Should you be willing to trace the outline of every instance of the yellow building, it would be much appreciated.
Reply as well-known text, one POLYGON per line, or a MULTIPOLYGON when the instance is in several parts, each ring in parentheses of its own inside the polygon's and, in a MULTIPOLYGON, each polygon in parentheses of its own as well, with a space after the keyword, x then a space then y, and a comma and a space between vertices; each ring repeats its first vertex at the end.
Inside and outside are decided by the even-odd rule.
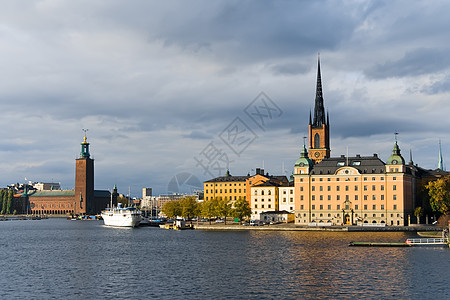
POLYGON ((264 174, 264 169, 257 168, 255 174, 251 176, 249 173, 247 176, 232 176, 228 170, 225 175, 204 182, 204 199, 209 200, 216 197, 222 199, 234 201, 240 198, 247 200, 251 205, 251 187, 259 185, 270 180, 275 184, 287 183, 287 178, 284 176, 277 176, 269 175, 268 173, 264 174))
POLYGON ((295 165, 294 175, 295 179, 295 205, 296 223, 302 224, 315 223, 325 223, 355 225, 361 223, 372 223, 394 225, 407 225, 407 216, 413 214, 413 190, 415 179, 411 171, 414 166, 406 165, 396 141, 393 152, 386 164, 378 158, 376 154, 370 157, 346 157, 328 158, 315 165, 310 164, 305 147, 295 165))
POLYGON ((251 176, 232 176, 228 170, 227 173, 223 176, 212 179, 204 182, 204 200, 210 200, 216 198, 235 201, 240 198, 247 199, 247 179, 251 176))
POLYGON ((318 223, 347 224, 370 223, 394 225, 406 225, 407 216, 413 213, 415 193, 417 167, 411 163, 406 165, 399 148, 396 139, 392 154, 385 164, 376 154, 369 157, 363 157, 359 155, 352 157, 330 157, 329 126, 329 118, 324 109, 319 60, 318 69, 314 117, 309 123, 309 154, 304 144, 300 157, 296 162, 294 168, 295 221, 299 224, 318 223))

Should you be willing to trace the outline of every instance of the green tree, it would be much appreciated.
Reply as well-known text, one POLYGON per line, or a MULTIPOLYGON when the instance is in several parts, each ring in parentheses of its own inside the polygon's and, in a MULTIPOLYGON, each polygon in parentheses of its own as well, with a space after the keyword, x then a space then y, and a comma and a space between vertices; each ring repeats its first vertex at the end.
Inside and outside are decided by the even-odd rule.
POLYGON ((235 201, 234 206, 232 213, 233 217, 238 218, 240 223, 241 223, 244 218, 252 216, 251 215, 251 209, 249 204, 248 201, 241 197, 239 197, 238 200, 235 201))
POLYGON ((165 203, 161 209, 164 214, 169 218, 174 218, 181 215, 182 213, 182 209, 179 201, 177 201, 173 200, 175 201, 170 201, 165 203))
POLYGON ((7 209, 6 209, 8 214, 12 214, 13 212, 14 205, 13 204, 14 194, 13 190, 10 190, 7 195, 7 209))
POLYGON ((122 196, 118 196, 117 198, 117 202, 118 204, 121 203, 123 207, 128 207, 129 205, 129 199, 126 197, 122 196))
POLYGON ((424 209, 421 207, 417 207, 414 212, 415 217, 416 215, 417 220, 417 224, 420 224, 420 217, 423 216, 424 212, 424 209))
POLYGON ((231 214, 232 210, 232 205, 230 200, 223 199, 219 199, 217 204, 216 209, 217 216, 224 217, 225 223, 226 226, 227 217, 231 214))
POLYGON ((182 198, 178 201, 181 207, 181 213, 180 215, 184 218, 188 219, 199 215, 199 211, 198 209, 199 207, 195 197, 193 196, 187 196, 182 198))
POLYGON ((5 190, 4 189, 0 189, 0 213, 3 213, 3 208, 2 210, 3 206, 3 196, 5 192, 5 190))
POLYGON ((428 189, 428 193, 430 197, 430 204, 433 211, 437 211, 444 214, 449 211, 450 207, 450 176, 446 176, 429 182, 426 187, 428 189))
POLYGON ((211 218, 217 216, 217 214, 216 213, 219 199, 217 198, 211 198, 213 199, 203 201, 202 205, 201 206, 201 215, 209 219, 209 223, 211 224, 211 218))
POLYGON ((8 193, 7 191, 3 191, 5 192, 3 193, 1 201, 2 201, 2 209, 1 213, 4 214, 8 213, 7 212, 7 207, 8 193))

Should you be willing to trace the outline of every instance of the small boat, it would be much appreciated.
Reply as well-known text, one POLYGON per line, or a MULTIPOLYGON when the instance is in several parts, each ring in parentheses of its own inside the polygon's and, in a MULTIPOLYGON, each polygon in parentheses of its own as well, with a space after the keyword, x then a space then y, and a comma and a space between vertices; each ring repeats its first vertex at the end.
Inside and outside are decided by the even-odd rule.
POLYGON ((417 232, 417 233, 420 237, 429 238, 442 238, 443 234, 442 231, 429 231, 425 232, 417 232))
POLYGON ((136 227, 140 224, 141 220, 141 212, 137 208, 133 207, 123 207, 120 202, 117 207, 111 207, 106 209, 102 211, 101 216, 104 221, 104 225, 108 226, 121 227, 136 227))

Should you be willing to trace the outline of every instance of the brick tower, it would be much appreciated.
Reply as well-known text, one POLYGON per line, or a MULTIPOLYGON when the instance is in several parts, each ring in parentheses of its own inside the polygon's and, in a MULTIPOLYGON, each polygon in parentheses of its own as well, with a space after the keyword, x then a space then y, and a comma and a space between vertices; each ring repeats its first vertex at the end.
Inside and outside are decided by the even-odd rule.
POLYGON ((86 133, 83 141, 81 144, 81 150, 80 157, 76 161, 75 185, 74 210, 74 214, 91 214, 95 213, 94 194, 94 160, 90 158, 89 148, 89 144, 87 141, 86 133))

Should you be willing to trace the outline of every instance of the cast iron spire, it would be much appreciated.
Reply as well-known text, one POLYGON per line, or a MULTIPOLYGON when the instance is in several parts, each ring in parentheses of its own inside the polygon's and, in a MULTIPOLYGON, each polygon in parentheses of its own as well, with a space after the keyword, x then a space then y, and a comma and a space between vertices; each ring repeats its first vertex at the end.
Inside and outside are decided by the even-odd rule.
POLYGON ((319 54, 318 61, 317 82, 316 88, 316 92, 315 105, 314 112, 313 127, 320 127, 324 124, 326 124, 325 115, 323 95, 322 92, 321 74, 320 67, 320 56, 319 54))

